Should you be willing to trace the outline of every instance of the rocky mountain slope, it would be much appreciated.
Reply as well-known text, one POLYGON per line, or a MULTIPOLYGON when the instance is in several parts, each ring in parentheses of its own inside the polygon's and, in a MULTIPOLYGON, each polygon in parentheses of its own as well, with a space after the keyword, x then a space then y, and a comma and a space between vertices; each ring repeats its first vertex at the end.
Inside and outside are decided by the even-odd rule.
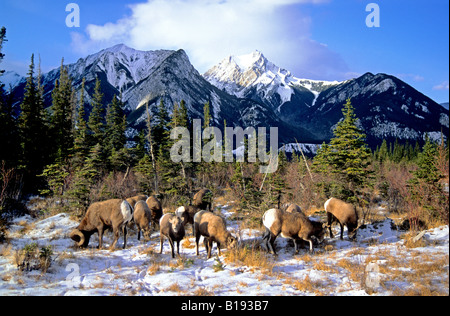
MULTIPOLYGON (((303 143, 321 143, 330 139, 333 128, 342 117, 341 109, 347 98, 351 98, 361 125, 367 133, 369 142, 373 145, 381 142, 383 138, 415 141, 424 137, 425 132, 437 138, 441 131, 448 136, 449 126, 448 111, 404 82, 393 76, 368 73, 358 78, 344 82, 301 79, 268 61, 261 52, 256 51, 250 54, 238 57, 230 56, 202 76, 190 62, 186 52, 182 50, 137 51, 124 45, 117 45, 89 56, 67 66, 76 91, 80 93, 82 79, 86 78, 85 92, 87 103, 93 94, 97 76, 101 80, 105 105, 112 100, 113 95, 121 95, 131 128, 138 129, 144 126, 145 106, 155 107, 162 98, 170 113, 175 102, 185 100, 190 118, 203 118, 203 105, 210 101, 213 120, 216 126, 222 128, 225 119, 228 126, 279 127, 280 143, 292 143, 295 139, 303 143)), ((47 106, 51 106, 51 92, 59 75, 59 68, 43 75, 44 94, 47 106)), ((19 105, 25 85, 25 81, 10 73, 8 77, 19 105)))

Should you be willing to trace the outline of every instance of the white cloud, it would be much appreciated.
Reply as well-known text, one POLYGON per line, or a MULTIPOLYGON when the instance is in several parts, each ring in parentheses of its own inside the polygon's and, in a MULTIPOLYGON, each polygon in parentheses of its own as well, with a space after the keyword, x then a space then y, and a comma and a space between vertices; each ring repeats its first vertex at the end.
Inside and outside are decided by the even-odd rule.
POLYGON ((449 81, 445 81, 433 87, 433 90, 438 91, 447 90, 448 92, 449 88, 449 81))
POLYGON ((145 3, 130 5, 131 15, 115 22, 99 25, 87 25, 86 34, 72 33, 72 46, 79 52, 85 54, 119 43, 124 43, 134 48, 143 50, 166 49, 185 49, 193 64, 199 71, 203 72, 231 54, 235 55, 246 54, 257 49, 263 52, 267 58, 280 66, 289 69, 297 76, 321 77, 311 79, 341 79, 332 76, 337 76, 348 72, 348 67, 339 55, 333 52, 325 45, 312 40, 310 34, 311 19, 302 13, 299 5, 307 3, 314 4, 326 3, 331 0, 170 0, 149 0, 145 3), (286 15, 286 10, 294 9, 299 13, 286 15))

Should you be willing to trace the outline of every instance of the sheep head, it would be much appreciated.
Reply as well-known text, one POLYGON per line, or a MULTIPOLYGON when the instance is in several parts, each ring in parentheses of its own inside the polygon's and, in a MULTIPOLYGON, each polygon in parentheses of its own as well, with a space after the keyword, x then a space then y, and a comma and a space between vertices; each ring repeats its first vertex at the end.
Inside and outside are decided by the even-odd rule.
POLYGON ((85 236, 80 230, 76 229, 74 229, 70 234, 69 238, 70 237, 73 241, 75 241, 78 247, 87 247, 87 243, 85 246, 86 241, 86 237, 85 236))

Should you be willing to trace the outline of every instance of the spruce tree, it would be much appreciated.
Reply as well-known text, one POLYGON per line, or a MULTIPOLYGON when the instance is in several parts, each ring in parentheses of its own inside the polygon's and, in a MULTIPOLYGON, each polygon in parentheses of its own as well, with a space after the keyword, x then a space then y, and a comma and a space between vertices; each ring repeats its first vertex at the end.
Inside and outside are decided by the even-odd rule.
POLYGON ((63 66, 63 61, 62 59, 60 70, 60 78, 55 82, 55 87, 52 93, 52 105, 51 128, 51 133, 54 145, 55 145, 55 160, 61 163, 67 160, 74 144, 73 129, 73 106, 74 92, 72 86, 72 82, 69 76, 67 68, 63 66))
POLYGON ((126 144, 126 138, 125 134, 126 128, 126 117, 122 109, 123 103, 114 95, 113 99, 110 105, 108 106, 106 116, 106 148, 108 152, 117 151, 121 150, 126 144))
POLYGON ((315 166, 320 165, 319 169, 325 171, 327 170, 336 176, 338 181, 341 182, 338 195, 342 198, 352 200, 360 188, 370 183, 371 171, 367 168, 369 167, 371 154, 370 150, 365 142, 365 134, 357 127, 357 119, 350 99, 348 99, 342 110, 344 119, 338 123, 334 132, 334 136, 331 140, 329 146, 320 151, 315 159, 315 166))
POLYGON ((97 76, 92 103, 92 110, 89 119, 88 124, 90 132, 89 143, 91 148, 97 144, 102 144, 104 139, 105 133, 105 110, 103 104, 103 95, 101 92, 101 82, 97 76))
POLYGON ((89 135, 90 133, 87 121, 86 120, 85 95, 84 96, 85 88, 85 78, 83 78, 80 92, 80 96, 78 106, 75 125, 74 136, 74 157, 73 162, 75 167, 82 165, 89 154, 89 135))
POLYGON ((49 158, 48 145, 49 141, 47 137, 48 133, 48 129, 45 120, 45 115, 42 96, 39 92, 38 85, 34 76, 35 71, 34 60, 34 55, 32 55, 23 101, 21 105, 21 112, 19 122, 21 153, 20 166, 24 173, 25 191, 34 191, 38 185, 36 175, 41 174, 45 165, 49 162, 49 158))
MULTIPOLYGON (((3 26, 0 30, 0 64, 3 59, 5 55, 5 54, 2 53, 3 43, 7 41, 6 36, 6 28, 4 27, 3 26)), ((0 77, 5 71, 6 70, 1 70, 0 68, 0 77)), ((1 82, 0 84, 1 86, 1 82)))

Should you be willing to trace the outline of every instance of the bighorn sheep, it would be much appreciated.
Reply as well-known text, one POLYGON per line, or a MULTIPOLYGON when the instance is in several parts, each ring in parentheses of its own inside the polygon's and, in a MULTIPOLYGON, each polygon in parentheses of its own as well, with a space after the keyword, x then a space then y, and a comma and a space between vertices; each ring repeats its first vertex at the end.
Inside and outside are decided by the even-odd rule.
POLYGON ((99 244, 98 248, 102 250, 103 242, 103 234, 106 229, 113 228, 114 240, 110 248, 110 249, 114 249, 119 238, 120 230, 122 230, 124 237, 124 249, 126 248, 127 238, 126 240, 127 231, 126 224, 132 220, 133 216, 133 209, 130 204, 126 201, 116 199, 102 202, 98 202, 91 205, 79 226, 70 233, 70 238, 76 242, 79 247, 87 248, 90 238, 96 231, 99 235, 99 244))
POLYGON ((210 212, 206 211, 201 211, 196 214, 194 218, 194 233, 196 241, 196 251, 197 257, 199 254, 199 242, 200 236, 204 236, 204 244, 207 251, 207 259, 211 258, 211 253, 213 242, 216 242, 218 250, 219 255, 221 255, 221 246, 224 246, 228 248, 236 247, 237 240, 231 233, 227 231, 226 222, 223 218, 210 212))
POLYGON ((194 217, 197 213, 201 211, 201 209, 195 206, 190 205, 192 206, 182 206, 177 209, 175 213, 175 214, 183 220, 183 225, 186 226, 187 224, 191 224, 193 228, 194 224, 194 217))
POLYGON ((152 196, 150 196, 146 201, 146 202, 148 206, 151 211, 152 215, 152 224, 159 224, 161 218, 163 214, 163 211, 161 203, 158 199, 152 196))
POLYGON ((180 241, 185 237, 185 231, 182 219, 177 216, 173 214, 165 214, 160 221, 160 254, 163 250, 163 245, 164 237, 168 238, 171 247, 172 253, 172 258, 175 258, 175 254, 174 243, 175 242, 177 246, 177 253, 179 256, 180 246, 180 241))
POLYGON ((323 228, 323 224, 309 220, 303 213, 290 213, 284 212, 278 209, 271 209, 264 214, 263 219, 263 223, 266 228, 266 232, 263 237, 263 241, 265 241, 267 249, 270 253, 270 249, 277 256, 274 246, 275 239, 280 235, 285 238, 294 239, 295 253, 298 253, 298 241, 301 240, 308 241, 310 245, 310 251, 313 252, 313 243, 312 238, 313 236, 322 241, 324 237, 325 233, 323 228))
POLYGON ((139 195, 132 197, 125 200, 134 208, 135 208, 136 203, 139 201, 146 201, 148 197, 145 195, 139 195))
POLYGON ((290 204, 285 211, 285 212, 290 213, 298 213, 303 214, 303 212, 300 206, 299 206, 295 204, 290 204))
POLYGON ((152 217, 152 213, 146 202, 142 200, 141 200, 136 203, 134 211, 134 221, 138 230, 138 239, 140 242, 141 230, 143 231, 144 240, 149 240, 151 232, 151 228, 150 228, 152 217))
POLYGON ((211 211, 212 210, 211 205, 212 207, 212 192, 207 189, 203 189, 194 195, 194 196, 192 205, 197 207, 201 210, 207 210, 211 211))
POLYGON ((326 202, 324 206, 327 213, 327 224, 326 226, 329 230, 330 238, 333 238, 332 230, 331 227, 333 223, 337 221, 341 228, 341 232, 340 237, 343 241, 343 236, 344 226, 347 226, 349 239, 355 239, 358 226, 358 216, 356 211, 353 205, 345 202, 341 200, 335 198, 331 198, 326 202))

